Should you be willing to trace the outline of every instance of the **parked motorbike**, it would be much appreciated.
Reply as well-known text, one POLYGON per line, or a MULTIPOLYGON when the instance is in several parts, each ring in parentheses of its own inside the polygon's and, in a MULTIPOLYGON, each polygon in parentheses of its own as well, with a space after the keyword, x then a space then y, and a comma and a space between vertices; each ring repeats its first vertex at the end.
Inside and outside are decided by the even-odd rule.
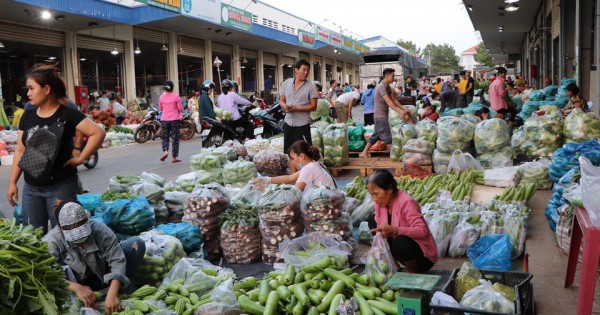
MULTIPOLYGON (((161 125, 159 117, 159 111, 150 105, 148 112, 144 117, 141 124, 135 131, 134 138, 137 143, 144 143, 151 139, 154 140, 161 136, 161 125)), ((180 132, 180 140, 189 140, 193 138, 196 132, 198 132, 197 127, 192 118, 193 112, 189 111, 184 111, 181 121, 180 132)))
MULTIPOLYGON (((208 117, 203 117, 202 126, 203 124, 202 141, 203 147, 207 148, 220 145, 229 140, 237 140, 243 143, 244 135, 244 129, 240 127, 234 128, 226 122, 208 117)), ((254 125, 254 119, 250 111, 256 107, 253 105, 238 105, 238 109, 241 115, 240 119, 244 119, 253 123, 254 125)), ((255 136, 257 132, 255 128, 255 136)))
POLYGON ((272 106, 263 114, 255 116, 253 121, 255 129, 254 133, 256 137, 260 136, 263 138, 267 139, 275 135, 283 133, 283 124, 285 113, 281 108, 278 102, 272 106), (279 116, 279 119, 275 118, 279 116))

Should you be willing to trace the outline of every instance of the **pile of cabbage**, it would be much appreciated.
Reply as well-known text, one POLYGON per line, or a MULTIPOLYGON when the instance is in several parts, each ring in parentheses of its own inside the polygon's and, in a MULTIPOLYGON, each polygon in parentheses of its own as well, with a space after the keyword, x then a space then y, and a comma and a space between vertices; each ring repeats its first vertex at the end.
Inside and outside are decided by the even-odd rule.
POLYGON ((404 155, 403 148, 407 141, 411 139, 416 139, 418 135, 417 129, 414 124, 408 123, 399 123, 392 125, 390 121, 392 136, 392 146, 390 154, 391 159, 395 161, 401 161, 404 155))
POLYGON ((586 113, 576 107, 565 119, 563 131, 567 142, 581 142, 592 139, 600 138, 600 119, 596 113, 586 113))
POLYGON ((466 117, 455 117, 450 116, 446 117, 442 117, 437 121, 438 129, 437 148, 440 152, 451 153, 457 150, 465 151, 470 147, 470 143, 473 139, 475 130, 475 123, 466 117))
POLYGON ((527 119, 522 129, 514 133, 511 140, 511 144, 516 152, 531 158, 547 157, 551 157, 556 150, 562 146, 563 141, 562 137, 563 125, 563 118, 559 111, 554 111, 541 115, 536 114, 527 119))
POLYGON ((314 111, 310 112, 310 118, 314 120, 318 120, 322 118, 323 117, 327 117, 329 113, 329 108, 330 104, 328 100, 324 98, 318 99, 317 106, 317 107, 314 111))
POLYGON ((324 164, 329 167, 343 166, 349 163, 349 158, 348 128, 346 124, 331 124, 323 131, 324 157, 324 164))
POLYGON ((484 168, 499 168, 513 165, 514 151, 511 147, 510 127, 504 120, 493 118, 481 122, 476 126, 474 135, 475 149, 479 155, 477 159, 479 160, 484 168))

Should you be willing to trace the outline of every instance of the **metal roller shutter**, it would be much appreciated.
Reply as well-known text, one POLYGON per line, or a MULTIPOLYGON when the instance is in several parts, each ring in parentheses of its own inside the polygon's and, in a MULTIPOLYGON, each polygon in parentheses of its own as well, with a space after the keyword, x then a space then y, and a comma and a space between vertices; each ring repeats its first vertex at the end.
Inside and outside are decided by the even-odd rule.
POLYGON ((212 42, 212 51, 215 53, 219 53, 224 54, 233 55, 233 47, 229 45, 219 43, 215 42, 212 42))
POLYGON ((277 66, 277 55, 268 53, 263 53, 263 63, 266 65, 277 66))
POLYGON ((200 58, 205 58, 205 46, 204 40, 185 36, 180 37, 181 48, 183 49, 182 55, 200 58))
POLYGON ((106 51, 110 52, 116 47, 119 52, 124 53, 124 43, 121 41, 117 41, 113 42, 113 40, 93 37, 81 35, 77 35, 77 39, 76 46, 78 48, 90 49, 95 50, 106 51))
POLYGON ((133 27, 133 33, 134 39, 139 40, 147 41, 157 43, 163 43, 168 44, 168 33, 146 28, 138 27, 133 27))
POLYGON ((64 32, 57 31, 32 27, 28 25, 22 25, 3 22, 0 22, 0 39, 21 42, 26 42, 49 46, 60 47, 65 47, 65 37, 64 32))
POLYGON ((286 56, 283 56, 283 60, 281 61, 285 64, 288 64, 295 65, 296 62, 294 58, 286 56))
POLYGON ((245 49, 241 49, 240 54, 241 52, 242 58, 244 57, 248 58, 257 59, 258 57, 258 52, 254 50, 245 49))

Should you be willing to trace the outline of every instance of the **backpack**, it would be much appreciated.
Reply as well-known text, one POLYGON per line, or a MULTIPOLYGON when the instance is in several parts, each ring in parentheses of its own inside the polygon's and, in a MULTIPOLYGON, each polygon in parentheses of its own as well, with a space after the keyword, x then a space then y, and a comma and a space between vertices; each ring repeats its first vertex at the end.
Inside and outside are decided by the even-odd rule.
POLYGON ((46 129, 42 128, 36 130, 26 144, 26 148, 18 165, 21 170, 38 182, 42 183, 50 180, 56 158, 60 149, 62 141, 62 137, 65 127, 65 120, 58 119, 57 121, 46 129))

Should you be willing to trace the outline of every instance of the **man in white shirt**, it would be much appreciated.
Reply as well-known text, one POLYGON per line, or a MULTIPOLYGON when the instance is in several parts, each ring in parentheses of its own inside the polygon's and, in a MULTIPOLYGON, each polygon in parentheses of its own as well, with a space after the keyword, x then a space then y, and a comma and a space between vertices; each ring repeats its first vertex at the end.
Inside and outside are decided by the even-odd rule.
POLYGON ((338 118, 337 119, 338 123, 347 123, 348 118, 352 118, 352 108, 354 103, 360 99, 360 93, 357 91, 353 91, 342 94, 338 97, 335 102, 335 110, 336 108, 338 118))
POLYGON ((102 95, 98 100, 99 108, 104 111, 108 110, 110 106, 110 101, 107 96, 107 92, 106 91, 102 91, 102 95))
POLYGON ((420 100, 427 95, 429 89, 429 85, 425 76, 424 75, 419 83, 419 94, 417 99, 420 100))

